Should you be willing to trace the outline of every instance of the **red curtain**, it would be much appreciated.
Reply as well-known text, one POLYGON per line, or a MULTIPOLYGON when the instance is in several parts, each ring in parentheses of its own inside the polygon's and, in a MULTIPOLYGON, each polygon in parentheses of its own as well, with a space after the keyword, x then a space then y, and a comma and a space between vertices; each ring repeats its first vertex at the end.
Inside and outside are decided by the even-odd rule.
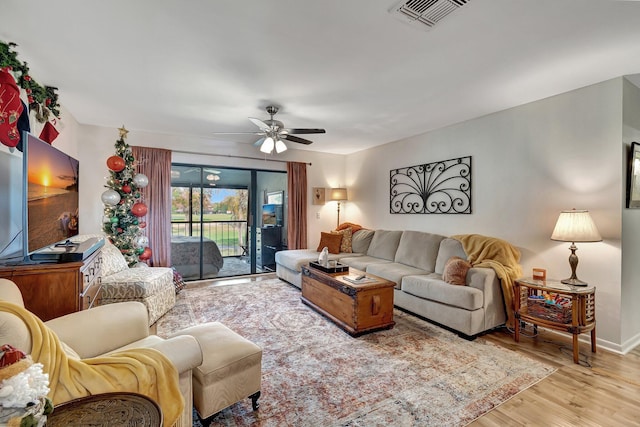
POLYGON ((137 162, 136 171, 147 176, 149 181, 148 185, 141 189, 142 199, 149 209, 146 218, 146 235, 149 239, 149 246, 152 252, 150 265, 167 267, 171 267, 171 150, 132 146, 132 153, 137 162))
POLYGON ((288 249, 307 249, 307 182, 306 163, 292 162, 287 162, 288 196, 288 208, 287 212, 288 224, 288 229, 287 233, 288 241, 288 249))

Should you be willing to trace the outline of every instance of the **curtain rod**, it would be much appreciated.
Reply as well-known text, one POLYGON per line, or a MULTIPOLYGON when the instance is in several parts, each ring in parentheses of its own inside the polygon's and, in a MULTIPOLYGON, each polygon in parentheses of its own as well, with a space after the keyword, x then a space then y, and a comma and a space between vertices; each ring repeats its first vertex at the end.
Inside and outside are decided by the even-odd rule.
MULTIPOLYGON (((275 159, 261 158, 246 156, 235 155, 223 154, 216 154, 196 152, 183 150, 170 150, 173 152, 185 154, 189 154, 204 155, 220 157, 236 158, 243 159, 255 160, 268 161, 273 162, 288 163, 288 161, 286 160, 275 159)), ((310 162, 302 162, 310 166, 313 164, 310 162)))

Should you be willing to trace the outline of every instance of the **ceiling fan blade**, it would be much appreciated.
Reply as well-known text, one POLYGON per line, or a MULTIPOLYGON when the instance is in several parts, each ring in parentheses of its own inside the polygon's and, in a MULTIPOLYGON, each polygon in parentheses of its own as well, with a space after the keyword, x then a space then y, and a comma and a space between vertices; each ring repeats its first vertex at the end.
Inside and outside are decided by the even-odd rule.
POLYGON ((257 140, 257 141, 252 144, 257 147, 261 146, 264 141, 266 138, 267 137, 263 137, 257 140))
POLYGON ((298 137, 291 135, 287 135, 282 135, 282 138, 290 141, 307 145, 314 143, 312 141, 298 137))
POLYGON ((291 128, 289 129, 283 129, 283 132, 285 132, 289 134, 322 134, 326 133, 325 129, 311 128, 291 128))
POLYGON ((261 129, 261 130, 266 131, 270 131, 271 129, 271 127, 263 121, 259 119, 249 117, 249 120, 261 129))
POLYGON ((215 135, 232 135, 236 134, 241 135, 241 134, 254 135, 264 135, 264 132, 258 131, 254 131, 256 132, 213 132, 210 134, 215 135))

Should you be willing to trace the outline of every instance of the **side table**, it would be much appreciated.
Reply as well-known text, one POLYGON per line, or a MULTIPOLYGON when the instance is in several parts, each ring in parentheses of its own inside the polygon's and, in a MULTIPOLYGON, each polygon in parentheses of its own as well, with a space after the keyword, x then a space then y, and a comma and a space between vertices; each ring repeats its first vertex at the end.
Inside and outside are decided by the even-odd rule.
POLYGON ((157 403, 144 395, 133 393, 116 392, 100 394, 79 398, 56 406, 53 411, 47 418, 47 427, 84 426, 118 427, 125 426, 154 427, 161 427, 163 422, 162 413, 157 403))
POLYGON ((515 281, 514 286, 514 309, 516 321, 514 331, 514 340, 519 343, 521 321, 529 322, 535 326, 539 326, 555 330, 568 332, 573 335, 573 363, 579 363, 579 349, 578 336, 582 333, 590 331, 591 347, 592 353, 596 352, 595 288, 595 286, 576 286, 564 284, 555 280, 535 280, 531 278, 523 278, 515 281), (570 317, 564 319, 560 317, 548 316, 541 317, 540 313, 535 313, 531 311, 529 297, 541 295, 546 292, 558 294, 571 300, 571 310, 570 317))

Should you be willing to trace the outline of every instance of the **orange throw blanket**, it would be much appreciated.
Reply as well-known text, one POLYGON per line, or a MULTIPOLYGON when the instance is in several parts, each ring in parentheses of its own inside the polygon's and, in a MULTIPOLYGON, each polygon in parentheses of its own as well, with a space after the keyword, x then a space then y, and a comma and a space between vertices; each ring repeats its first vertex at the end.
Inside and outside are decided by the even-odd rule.
POLYGON ((23 307, 0 300, 0 311, 11 313, 23 320, 31 334, 32 343, 31 356, 33 361, 43 364, 43 371, 49 375, 50 389, 49 396, 55 405, 77 398, 102 393, 119 391, 140 393, 156 401, 162 410, 166 426, 172 426, 177 421, 184 408, 184 400, 179 388, 178 372, 171 362, 158 350, 147 348, 125 350, 106 356, 80 360, 69 358, 64 351, 58 336, 37 317, 23 307))
POLYGON ((519 250, 506 241, 497 238, 489 237, 477 234, 468 234, 452 236, 452 238, 459 240, 462 244, 467 256, 467 260, 475 267, 493 268, 500 280, 503 293, 505 306, 507 317, 507 326, 514 327, 514 281, 518 278, 522 276, 522 269, 519 263, 520 259, 520 254, 519 250))

